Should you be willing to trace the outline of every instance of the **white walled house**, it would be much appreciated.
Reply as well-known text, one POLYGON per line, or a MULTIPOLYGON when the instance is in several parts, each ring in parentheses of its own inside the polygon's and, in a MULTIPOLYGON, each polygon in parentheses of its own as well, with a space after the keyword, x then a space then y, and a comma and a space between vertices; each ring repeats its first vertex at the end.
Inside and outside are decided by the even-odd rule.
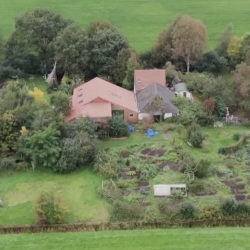
POLYGON ((177 83, 174 87, 175 96, 181 96, 186 98, 190 100, 191 101, 193 101, 193 98, 192 93, 189 92, 186 86, 186 84, 181 82, 182 83, 177 83))

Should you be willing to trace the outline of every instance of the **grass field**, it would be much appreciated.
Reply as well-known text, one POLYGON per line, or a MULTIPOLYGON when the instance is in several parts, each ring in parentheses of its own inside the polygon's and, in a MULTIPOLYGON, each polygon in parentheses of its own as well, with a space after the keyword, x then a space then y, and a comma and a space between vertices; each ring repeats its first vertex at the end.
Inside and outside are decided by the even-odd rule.
POLYGON ((0 249, 9 250, 15 249, 22 250, 31 250, 35 249, 44 250, 66 250, 70 249, 75 250, 96 250, 100 249, 105 250, 116 250, 120 249, 127 250, 208 250, 250 250, 250 228, 212 228, 202 229, 178 229, 156 230, 128 231, 114 231, 82 233, 66 233, 27 234, 7 235, 0 235, 0 249))
POLYGON ((66 208, 67 214, 66 222, 89 221, 108 221, 108 203, 98 195, 98 189, 101 184, 101 177, 97 174, 89 170, 80 170, 71 174, 63 175, 59 175, 38 171, 8 172, 0 172, 0 199, 3 199, 5 204, 0 210, 0 225, 27 224, 34 223, 34 206, 35 202, 42 191, 50 190, 54 190, 62 199, 66 208))
POLYGON ((234 23, 235 35, 242 35, 250 30, 249 16, 250 0, 240 0, 236 1, 232 0, 178 0, 174 1, 170 0, 160 0, 156 1, 148 0, 129 0, 125 1, 111 0, 104 1, 102 0, 89 1, 85 0, 45 0, 41 1, 27 0, 10 0, 1 2, 0 15, 1 19, 0 26, 0 31, 6 39, 10 35, 14 28, 14 19, 20 14, 38 7, 45 7, 51 9, 60 13, 67 18, 74 19, 80 25, 85 28, 90 21, 101 19, 108 20, 120 29, 128 39, 131 44, 136 50, 140 51, 148 49, 154 44, 158 35, 174 17, 178 13, 182 13, 187 14, 202 20, 208 28, 209 34, 209 46, 213 47, 216 43, 217 38, 227 24, 234 23))

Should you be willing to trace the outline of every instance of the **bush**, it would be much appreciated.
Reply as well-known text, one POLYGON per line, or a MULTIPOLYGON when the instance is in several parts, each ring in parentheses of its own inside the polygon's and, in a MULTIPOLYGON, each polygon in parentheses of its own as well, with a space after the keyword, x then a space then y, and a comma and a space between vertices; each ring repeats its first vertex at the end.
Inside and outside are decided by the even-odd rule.
POLYGON ((62 204, 61 200, 57 197, 56 197, 54 193, 46 192, 45 192, 40 195, 35 208, 35 212, 37 216, 39 223, 44 224, 50 224, 50 225, 62 223, 64 219, 65 211, 62 205, 62 204))
POLYGON ((182 216, 186 219, 190 219, 194 217, 195 209, 194 205, 193 204, 189 202, 187 202, 183 203, 180 207, 180 212, 182 216))
POLYGON ((229 215, 234 215, 237 209, 237 202, 233 199, 226 199, 222 204, 221 209, 222 207, 222 212, 223 210, 224 214, 229 215))
POLYGON ((109 128, 110 135, 113 136, 118 137, 127 136, 129 135, 128 124, 124 121, 122 116, 118 115, 114 115, 108 120, 109 128))
POLYGON ((209 142, 205 140, 202 141, 202 145, 201 148, 202 146, 202 151, 206 153, 208 153, 210 150, 210 146, 211 148, 210 142, 209 142))
POLYGON ((233 140, 238 141, 240 138, 240 134, 237 133, 233 135, 233 140))
POLYGON ((202 142, 205 138, 205 136, 203 134, 199 125, 195 123, 193 123, 188 127, 187 132, 188 141, 195 147, 201 147, 202 143, 202 142))
POLYGON ((197 169, 195 173, 195 176, 198 178, 204 178, 208 177, 208 176, 210 172, 210 167, 211 163, 209 161, 205 160, 201 159, 203 160, 199 160, 196 165, 196 169, 197 169))
POLYGON ((143 210, 141 206, 137 203, 130 203, 118 200, 117 200, 113 202, 113 215, 114 219, 121 220, 127 220, 138 219, 142 217, 144 211, 143 210))

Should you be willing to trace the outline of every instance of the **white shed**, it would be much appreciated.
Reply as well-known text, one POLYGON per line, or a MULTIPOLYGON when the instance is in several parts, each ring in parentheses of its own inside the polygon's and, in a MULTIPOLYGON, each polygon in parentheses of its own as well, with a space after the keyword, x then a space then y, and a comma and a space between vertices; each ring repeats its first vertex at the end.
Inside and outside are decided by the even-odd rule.
POLYGON ((159 185, 154 185, 154 196, 157 197, 167 197, 172 196, 174 192, 178 190, 179 191, 183 192, 183 196, 187 196, 186 184, 157 184, 159 185))
POLYGON ((175 85, 175 94, 176 96, 180 96, 185 97, 191 101, 193 101, 193 98, 192 93, 189 92, 187 88, 185 83, 179 83, 175 85))

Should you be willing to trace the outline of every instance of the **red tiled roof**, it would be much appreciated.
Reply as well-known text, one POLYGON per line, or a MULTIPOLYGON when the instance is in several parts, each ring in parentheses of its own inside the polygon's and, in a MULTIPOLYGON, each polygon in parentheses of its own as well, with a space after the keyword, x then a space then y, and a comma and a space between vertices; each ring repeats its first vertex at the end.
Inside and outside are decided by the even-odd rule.
POLYGON ((95 78, 90 81, 81 85, 74 89, 73 96, 71 97, 72 103, 72 111, 70 115, 65 120, 71 120, 77 117, 82 116, 97 117, 95 118, 106 117, 111 117, 111 104, 115 104, 132 111, 138 112, 136 100, 134 93, 111 83, 106 81, 99 78, 95 78), (97 100, 100 102, 90 103, 95 100, 97 100))
POLYGON ((137 92, 145 88, 151 84, 153 83, 157 83, 165 87, 166 85, 166 74, 164 69, 151 69, 149 70, 135 70, 134 75, 134 90, 137 92))

